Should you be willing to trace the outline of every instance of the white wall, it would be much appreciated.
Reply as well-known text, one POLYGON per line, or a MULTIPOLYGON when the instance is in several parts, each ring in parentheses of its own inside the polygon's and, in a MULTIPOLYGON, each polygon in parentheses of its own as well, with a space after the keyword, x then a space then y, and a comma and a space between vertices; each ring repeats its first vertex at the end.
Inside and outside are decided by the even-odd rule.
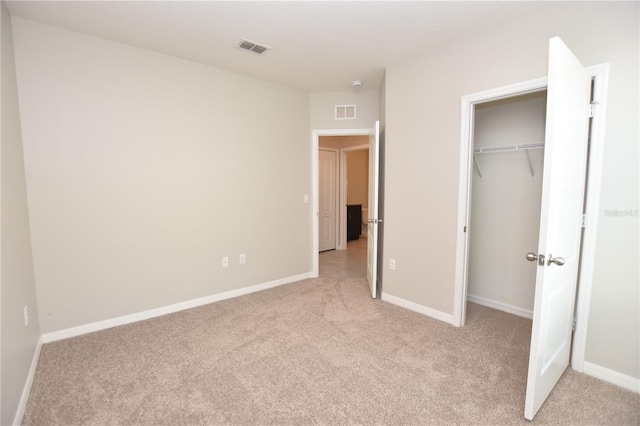
POLYGON ((19 423, 24 407, 20 405, 23 391, 29 382, 29 376, 33 358, 37 356, 40 331, 36 298, 24 168, 23 152, 13 47, 10 17, 6 5, 1 3, 1 16, 1 140, 0 189, 2 210, 0 226, 1 254, 0 258, 1 316, 1 362, 0 366, 1 388, 0 424, 5 425, 19 423), (24 310, 25 305, 28 309, 29 323, 25 327, 24 310))
MULTIPOLYGON (((538 246, 539 225, 542 187, 543 149, 528 150, 535 174, 532 178, 525 151, 478 154, 477 158, 483 177, 479 175, 478 170, 474 165, 472 187, 472 202, 470 220, 470 242, 468 284, 468 297, 472 300, 525 316, 531 317, 533 308, 536 273, 536 264, 526 260, 523 253, 535 252, 538 246)), ((546 97, 544 91, 519 97, 478 105, 475 110, 474 133, 474 148, 544 142, 546 97)))
POLYGON ((33 247, 33 254, 42 331, 47 333, 308 273, 311 269, 311 204, 303 204, 303 194, 310 193, 309 94, 214 68, 13 17, 14 31, 33 247), (230 256, 230 267, 221 267, 221 256, 230 256), (238 254, 246 254, 247 264, 238 265, 238 254))
POLYGON ((411 60, 388 66, 386 76, 385 211, 384 231, 385 269, 384 292, 446 316, 452 316, 456 257, 456 231, 461 96, 545 76, 547 65, 548 39, 559 35, 585 65, 610 62, 609 99, 607 112, 601 199, 594 278, 586 348, 586 361, 637 379, 640 375, 640 301, 638 273, 640 253, 638 248, 639 140, 638 118, 639 6, 637 2, 563 2, 550 4, 542 10, 428 52, 411 60), (388 258, 397 258, 397 271, 387 270, 388 258), (629 212, 627 216, 605 215, 615 210, 629 212))
POLYGON ((347 204, 361 204, 363 208, 367 208, 368 204, 368 190, 369 160, 368 149, 360 150, 347 152, 347 204))
POLYGON ((311 129, 372 129, 375 121, 379 119, 379 99, 380 95, 378 90, 355 90, 349 91, 327 92, 314 92, 310 94, 310 119, 311 129), (335 105, 356 105, 356 119, 336 120, 334 110, 335 105))

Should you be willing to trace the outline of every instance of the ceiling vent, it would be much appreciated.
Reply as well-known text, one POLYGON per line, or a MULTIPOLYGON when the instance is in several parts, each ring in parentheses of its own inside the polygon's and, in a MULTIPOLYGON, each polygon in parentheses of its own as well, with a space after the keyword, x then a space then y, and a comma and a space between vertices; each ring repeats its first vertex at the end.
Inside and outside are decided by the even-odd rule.
POLYGON ((271 48, 271 47, 246 39, 242 39, 237 46, 241 49, 252 52, 257 54, 262 55, 268 52, 271 48))

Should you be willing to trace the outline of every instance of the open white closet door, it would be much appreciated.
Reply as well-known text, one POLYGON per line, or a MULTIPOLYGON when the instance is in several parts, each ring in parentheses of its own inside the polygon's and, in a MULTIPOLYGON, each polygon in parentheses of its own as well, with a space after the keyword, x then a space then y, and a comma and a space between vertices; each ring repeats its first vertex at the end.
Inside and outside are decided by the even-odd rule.
POLYGON ((560 39, 556 37, 550 40, 544 165, 538 253, 527 253, 527 259, 537 263, 536 283, 526 398, 524 416, 531 421, 568 365, 570 355, 574 306, 579 260, 585 178, 590 94, 590 77, 582 65, 560 39))
POLYGON ((378 224, 383 221, 378 218, 379 167, 379 121, 375 121, 374 132, 370 135, 369 148, 369 177, 367 233, 367 279, 373 299, 377 297, 376 291, 377 271, 377 259, 378 243, 377 239, 378 233, 378 224))

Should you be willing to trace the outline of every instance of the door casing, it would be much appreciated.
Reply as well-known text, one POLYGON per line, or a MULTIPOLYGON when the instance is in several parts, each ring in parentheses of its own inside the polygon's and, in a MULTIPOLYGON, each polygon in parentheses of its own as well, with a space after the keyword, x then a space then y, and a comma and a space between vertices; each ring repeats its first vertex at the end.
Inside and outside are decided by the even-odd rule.
MULTIPOLYGON (((595 103, 595 111, 592 121, 588 165, 588 170, 585 207, 587 224, 584 230, 576 305, 576 328, 574 332, 572 345, 571 366, 574 370, 582 372, 584 368, 584 359, 595 255, 595 248, 600 199, 606 106, 609 67, 606 63, 586 68, 594 81, 592 97, 595 103)), ((473 137, 475 105, 487 102, 514 97, 547 89, 547 78, 545 77, 464 96, 461 105, 461 130, 460 145, 456 261, 453 316, 453 325, 459 327, 465 324, 468 274, 469 244, 467 229, 469 224, 471 201, 471 181, 473 170, 473 137)))

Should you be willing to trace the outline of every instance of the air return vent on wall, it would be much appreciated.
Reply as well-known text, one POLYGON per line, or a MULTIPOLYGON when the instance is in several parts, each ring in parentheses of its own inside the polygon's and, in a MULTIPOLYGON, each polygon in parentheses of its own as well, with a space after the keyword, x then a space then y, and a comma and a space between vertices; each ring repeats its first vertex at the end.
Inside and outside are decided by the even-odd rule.
POLYGON ((335 120, 353 119, 357 118, 356 117, 356 105, 335 105, 335 120))
POLYGON ((247 39, 243 39, 239 42, 238 47, 240 48, 257 54, 262 55, 268 52, 272 48, 270 47, 247 39))

